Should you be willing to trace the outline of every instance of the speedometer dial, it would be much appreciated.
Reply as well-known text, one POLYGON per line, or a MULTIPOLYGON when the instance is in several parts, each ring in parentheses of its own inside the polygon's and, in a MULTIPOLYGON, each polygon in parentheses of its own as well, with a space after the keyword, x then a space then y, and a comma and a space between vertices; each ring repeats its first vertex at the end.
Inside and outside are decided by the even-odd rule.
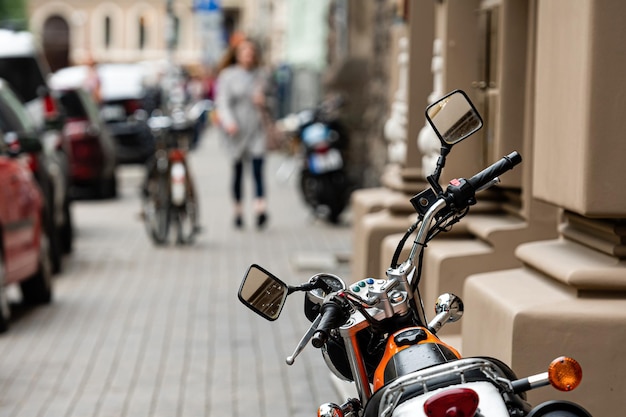
MULTIPOLYGON (((332 292, 343 290, 347 287, 346 286, 342 279, 335 275, 326 273, 322 273, 314 276, 309 279, 309 283, 310 282, 315 279, 320 279, 324 281, 328 286, 332 288, 332 292)), ((311 301, 317 304, 321 304, 328 293, 321 288, 317 288, 307 292, 307 298, 311 301)))

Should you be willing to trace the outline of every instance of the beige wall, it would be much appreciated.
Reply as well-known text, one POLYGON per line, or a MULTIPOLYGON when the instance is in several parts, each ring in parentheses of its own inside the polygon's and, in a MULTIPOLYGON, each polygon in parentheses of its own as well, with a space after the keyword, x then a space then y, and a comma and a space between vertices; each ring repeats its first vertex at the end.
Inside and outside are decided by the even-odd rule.
POLYGON ((626 217, 626 188, 622 186, 622 178, 626 172, 623 157, 626 152, 623 111, 626 106, 626 84, 622 80, 626 70, 626 27, 624 23, 626 3, 616 1, 566 0, 551 0, 538 2, 536 106, 534 188, 538 198, 589 217, 626 217))

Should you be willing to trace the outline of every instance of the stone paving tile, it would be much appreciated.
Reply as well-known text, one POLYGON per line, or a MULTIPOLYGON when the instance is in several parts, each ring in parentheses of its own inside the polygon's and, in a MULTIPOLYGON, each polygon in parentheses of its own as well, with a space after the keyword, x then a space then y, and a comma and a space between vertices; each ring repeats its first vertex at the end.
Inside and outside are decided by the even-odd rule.
MULTIPOLYGON (((282 155, 272 154, 266 166, 270 220, 268 229, 261 232, 254 229, 252 216, 248 216, 246 230, 233 230, 229 198, 229 165, 219 141, 209 132, 190 160, 201 199, 202 233, 192 247, 154 247, 140 222, 138 190, 142 174, 141 167, 125 166, 120 169, 120 197, 114 200, 75 202, 73 209, 77 238, 74 253, 65 259, 64 272, 55 279, 55 301, 52 305, 28 310, 15 303, 10 331, 0 337, 0 417, 173 417, 194 416, 273 417, 314 415, 320 402, 340 402, 320 353, 309 346, 290 368, 284 363, 309 325, 302 312, 302 295, 291 296, 280 319, 271 323, 261 319, 240 304, 235 294, 248 265, 258 262, 292 285, 303 282, 316 272, 331 272, 348 278, 348 264, 334 261, 335 255, 351 252, 350 227, 333 227, 313 219, 301 201, 295 177, 279 182, 276 173, 284 163, 282 155)), ((19 293, 11 288, 12 301, 18 302, 19 293)), ((248 193, 252 190, 249 180, 244 184, 248 193)))

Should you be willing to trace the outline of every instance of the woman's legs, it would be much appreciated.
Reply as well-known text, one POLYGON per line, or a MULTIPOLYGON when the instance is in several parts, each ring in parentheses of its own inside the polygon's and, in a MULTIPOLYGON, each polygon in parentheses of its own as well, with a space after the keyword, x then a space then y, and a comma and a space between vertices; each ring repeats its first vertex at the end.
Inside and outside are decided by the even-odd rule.
POLYGON ((237 227, 243 227, 243 220, 242 216, 243 212, 242 203, 242 186, 243 168, 243 164, 242 160, 236 160, 233 166, 233 175, 232 190, 234 203, 235 225, 237 227))
POLYGON ((264 160, 262 157, 252 158, 252 166, 255 185, 255 192, 256 197, 255 204, 255 211, 257 215, 257 227, 263 227, 267 220, 266 208, 265 193, 263 174, 263 166, 264 160))
MULTIPOLYGON (((255 196, 254 209, 257 216, 257 227, 263 227, 267 221, 265 191, 263 172, 264 158, 252 158, 252 169, 255 188, 255 196)), ((243 227, 243 206, 242 202, 243 196, 243 177, 244 165, 242 160, 236 160, 233 166, 233 175, 232 190, 234 203, 235 219, 235 227, 243 227)))

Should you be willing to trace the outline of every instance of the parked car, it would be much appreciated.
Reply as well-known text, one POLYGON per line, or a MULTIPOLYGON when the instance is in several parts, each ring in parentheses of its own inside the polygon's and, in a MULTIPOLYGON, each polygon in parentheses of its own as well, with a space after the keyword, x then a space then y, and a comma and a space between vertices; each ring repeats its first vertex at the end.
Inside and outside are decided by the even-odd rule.
POLYGON ((73 196, 79 195, 86 188, 98 197, 103 198, 112 198, 116 196, 117 189, 115 141, 107 126, 101 119, 98 106, 93 99, 90 93, 81 88, 72 88, 55 91, 64 110, 65 116, 65 122, 63 128, 63 137, 70 150, 70 177, 73 196))
POLYGON ((48 235, 44 226, 47 208, 40 188, 22 155, 37 152, 42 148, 38 137, 30 137, 27 133, 9 132, 0 132, 0 156, 0 332, 4 332, 9 328, 10 308, 6 293, 7 285, 20 284, 24 303, 41 304, 51 302, 53 293, 51 264, 48 235))
MULTIPOLYGON (((0 29, 0 78, 6 80, 30 117, 29 129, 36 130, 43 146, 43 151, 35 158, 39 163, 34 165, 36 178, 42 189, 46 203, 50 208, 49 212, 50 218, 46 223, 50 241, 50 249, 53 254, 53 270, 58 273, 61 269, 62 254, 71 252, 73 240, 73 227, 70 207, 71 203, 69 196, 69 161, 67 151, 63 146, 61 130, 63 122, 63 115, 58 103, 52 95, 47 82, 49 70, 40 48, 30 32, 0 29)), ((16 120, 25 120, 19 116, 16 120)))
MULTIPOLYGON (((100 113, 102 118, 109 128, 116 141, 116 158, 118 163, 123 164, 143 163, 155 152, 155 139, 147 123, 147 113, 143 107, 147 92, 145 85, 146 69, 144 65, 136 64, 109 63, 97 65, 97 70, 100 81, 101 108, 100 113)), ((55 89, 77 88, 83 85, 88 73, 88 67, 83 65, 64 68, 56 72, 50 79, 51 86, 55 89)))
MULTIPOLYGON (((73 239, 73 230, 71 222, 63 223, 61 227, 57 227, 58 223, 57 210, 62 210, 62 218, 71 219, 68 197, 59 208, 54 199, 55 180, 50 172, 54 163, 50 161, 50 157, 46 149, 45 139, 42 140, 42 132, 37 128, 21 102, 5 80, 0 79, 0 130, 14 134, 20 137, 26 137, 30 139, 36 139, 41 143, 39 149, 28 154, 29 166, 43 193, 46 209, 43 223, 49 240, 48 248, 52 264, 53 272, 58 272, 61 268, 62 250, 70 247, 73 239)), ((27 149, 33 149, 32 145, 27 149)))

